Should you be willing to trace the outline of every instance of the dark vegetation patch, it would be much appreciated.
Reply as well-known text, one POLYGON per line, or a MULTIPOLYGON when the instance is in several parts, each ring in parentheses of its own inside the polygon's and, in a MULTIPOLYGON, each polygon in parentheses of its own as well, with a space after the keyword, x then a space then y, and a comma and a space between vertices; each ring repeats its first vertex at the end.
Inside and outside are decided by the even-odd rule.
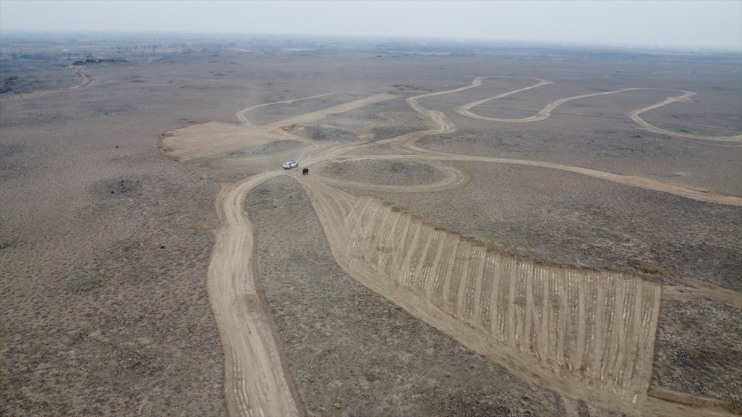
POLYGON ((123 179, 116 179, 106 180, 98 183, 93 186, 93 192, 100 198, 115 196, 122 197, 130 197, 141 196, 143 191, 143 185, 144 179, 135 179, 125 178, 123 179))
POLYGON ((68 68, 55 62, 37 62, 27 65, 11 65, 6 61, 0 60, 0 73, 2 76, 0 83, 0 94, 9 96, 15 94, 28 93, 45 90, 65 89, 80 83, 80 77, 75 72, 68 68))
POLYGON ((392 88, 398 91, 423 91, 425 92, 434 91, 430 88, 422 87, 414 85, 406 84, 395 84, 391 86, 393 87, 392 88))
POLYGON ((3 81, 2 86, 0 86, 0 94, 6 93, 12 91, 17 88, 18 80, 19 80, 18 76, 12 75, 14 76, 9 76, 4 78, 3 81))
POLYGON ((73 65, 85 65, 94 64, 111 63, 115 63, 126 62, 126 60, 124 59, 98 58, 100 59, 92 58, 88 58, 84 60, 78 60, 73 62, 73 65))

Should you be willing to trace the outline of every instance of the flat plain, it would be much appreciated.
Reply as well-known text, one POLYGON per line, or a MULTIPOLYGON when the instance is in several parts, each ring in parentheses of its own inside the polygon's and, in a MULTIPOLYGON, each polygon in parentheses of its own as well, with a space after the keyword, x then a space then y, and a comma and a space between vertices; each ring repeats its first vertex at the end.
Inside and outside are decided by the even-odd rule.
POLYGON ((412 48, 391 42, 299 40, 81 37, 51 41, 17 34, 2 41, 0 109, 0 347, 0 415, 497 416, 742 415, 742 73, 739 56, 715 54, 444 44, 412 48), (282 170, 286 159, 298 159, 299 169, 282 170))

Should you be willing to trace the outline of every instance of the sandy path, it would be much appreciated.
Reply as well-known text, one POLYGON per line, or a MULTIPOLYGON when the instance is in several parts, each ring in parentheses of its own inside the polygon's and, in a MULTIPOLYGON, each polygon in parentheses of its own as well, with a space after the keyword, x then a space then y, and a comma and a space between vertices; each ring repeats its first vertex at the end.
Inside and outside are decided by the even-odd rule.
POLYGON ((561 103, 557 104, 550 108, 551 104, 540 111, 538 115, 520 119, 504 119, 490 118, 470 112, 472 108, 479 106, 487 102, 502 98, 553 83, 552 81, 540 79, 535 79, 539 81, 536 84, 507 92, 477 101, 459 106, 455 110, 456 113, 469 117, 483 120, 494 121, 520 122, 521 123, 543 120, 549 117, 551 111, 561 103))
MULTIPOLYGON (((472 109, 485 103, 528 90, 553 83, 547 80, 537 79, 539 83, 523 88, 514 90, 477 101, 459 106, 454 111, 460 115, 481 120, 509 123, 527 123, 541 121, 548 119, 556 108, 568 102, 585 98, 623 93, 628 91, 647 90, 658 90, 654 88, 627 88, 618 90, 580 95, 559 99, 547 104, 536 115, 523 118, 502 118, 488 117, 473 113, 472 109)), ((639 115, 645 112, 670 104, 678 102, 685 102, 697 93, 686 91, 681 91, 681 95, 669 97, 662 101, 628 112, 627 116, 644 129, 656 133, 677 137, 700 140, 730 142, 742 142, 742 134, 730 136, 718 136, 696 135, 688 133, 670 131, 655 126, 642 119, 639 115)), ((480 83, 482 77, 477 77, 480 83)), ((677 90, 665 90, 669 91, 679 91, 677 90)))
MULTIPOLYGON (((323 147, 301 136, 293 134, 280 128, 285 123, 277 122, 272 124, 257 126, 251 123, 246 115, 251 110, 277 104, 283 104, 318 98, 332 94, 332 92, 318 95, 251 106, 238 111, 235 115, 240 122, 239 125, 217 122, 210 122, 189 126, 166 133, 159 139, 158 146, 166 151, 162 156, 179 161, 185 161, 198 158, 212 157, 251 146, 262 145, 281 140, 291 140, 308 144, 313 149, 323 147)), ((211 161, 210 165, 223 167, 236 166, 241 166, 255 158, 235 157, 233 158, 223 158, 219 161, 211 161)), ((317 116, 329 114, 332 110, 327 109, 315 112, 317 116)))
POLYGON ((701 299, 721 302, 742 310, 742 294, 734 290, 721 287, 717 285, 687 276, 681 276, 673 275, 672 278, 680 282, 682 286, 675 287, 667 286, 663 289, 663 297, 685 300, 701 299))
POLYGON ((280 174, 276 170, 244 179, 234 184, 223 184, 215 202, 215 207, 222 225, 215 233, 215 246, 209 266, 207 283, 210 302, 216 318, 225 354, 225 395, 229 412, 233 416, 297 416, 301 414, 284 374, 280 354, 273 336, 269 318, 263 307, 256 275, 254 229, 243 209, 244 200, 249 190, 268 179, 280 174))
POLYGON ((673 391, 653 386, 650 389, 643 412, 643 415, 647 417, 673 417, 677 416, 686 417, 696 417, 700 416, 707 417, 733 417, 738 415, 724 410, 720 401, 716 400, 673 391))
MULTIPOLYGON (((429 130, 414 132, 372 144, 341 147, 343 152, 329 152, 307 162, 310 164, 326 160, 357 149, 389 143, 396 145, 401 151, 409 151, 415 155, 374 155, 346 158, 342 160, 360 160, 365 159, 392 160, 396 159, 485 162, 526 166, 532 166, 569 172, 634 187, 666 193, 699 201, 738 206, 742 205, 742 198, 704 189, 663 182, 644 177, 618 174, 544 161, 507 158, 471 156, 431 151, 417 147, 414 143, 419 139, 429 135, 451 133, 456 130, 456 125, 443 112, 427 109, 419 103, 420 99, 432 96, 455 93, 480 86, 482 77, 476 77, 469 86, 439 92, 420 95, 408 98, 407 103, 430 124, 429 130)), ((432 186, 388 187, 398 191, 429 191, 451 189, 447 186, 432 186)), ((344 181, 330 180, 336 185, 375 190, 377 186, 344 181)), ((612 92, 578 96, 563 100, 552 107, 552 109, 566 101, 573 99, 603 94, 612 94, 617 92, 612 92)), ((543 85, 547 82, 543 79, 541 83, 514 91, 521 91, 543 85)), ((457 181, 456 185, 463 185, 465 181, 457 181)))
POLYGON ((272 127, 276 128, 284 126, 288 126, 294 124, 307 124, 324 118, 332 114, 345 112, 359 108, 368 105, 396 98, 396 96, 389 94, 383 93, 366 97, 356 100, 340 104, 312 112, 277 121, 264 125, 266 127, 272 127))
POLYGON ((275 102, 262 104, 249 107, 242 109, 235 114, 240 123, 246 126, 253 126, 253 125, 246 116, 247 113, 252 110, 277 104, 289 104, 300 101, 313 99, 333 94, 334 93, 326 93, 322 94, 306 97, 275 102))
MULTIPOLYGON (((322 224, 336 261, 354 278, 426 322, 524 378, 577 399, 585 399, 608 408, 634 414, 643 412, 695 416, 699 410, 679 403, 695 404, 715 415, 721 411, 683 393, 665 392, 660 397, 647 395, 662 286, 621 272, 583 270, 566 266, 538 264, 429 225, 421 219, 372 198, 355 198, 328 185, 410 192, 438 191, 459 187, 468 182, 469 175, 455 168, 443 166, 444 179, 436 183, 417 186, 387 186, 309 177, 290 172, 303 185, 322 224)), ((304 413, 299 400, 285 376, 270 318, 264 310, 255 269, 253 228, 242 207, 249 189, 286 171, 274 169, 233 184, 224 184, 214 204, 222 226, 215 231, 216 241, 208 272, 209 298, 217 320, 225 353, 225 395, 231 416, 290 416, 304 413)), ((424 119, 428 129, 373 143, 316 145, 302 154, 302 166, 363 159, 479 162, 511 164, 559 170, 707 202, 742 205, 742 198, 652 180, 542 161, 451 154, 426 150, 414 145, 417 140, 428 135, 454 132, 458 128, 443 112, 427 109, 418 102, 423 98, 453 93, 480 86, 482 78, 477 76, 469 86, 407 98, 407 103, 424 119), (390 143, 400 155, 343 156, 350 151, 390 143)), ((287 125, 312 122, 331 115, 395 97, 388 94, 379 94, 257 127, 250 123, 245 113, 262 105, 245 108, 236 114, 244 129, 282 139, 295 136, 281 129, 287 125)), ((170 152, 178 152, 180 146, 198 155, 210 155, 223 149, 213 149, 213 137, 200 131, 181 140, 166 141, 170 152)), ((680 298, 682 294, 729 301, 738 300, 738 295, 715 287, 688 284, 689 288, 671 289, 668 295, 680 298)), ((543 80, 518 92, 548 83, 543 80)), ((547 113, 569 99, 561 99, 547 113)), ((636 117, 649 106, 636 111, 636 117)))
POLYGON ((455 112, 464 116, 481 120, 512 123, 528 123, 542 121, 548 119, 556 108, 565 103, 579 99, 597 96, 616 94, 629 91, 640 90, 640 88, 629 88, 612 91, 588 94, 569 97, 556 100, 548 104, 535 115, 523 118, 497 118, 484 116, 471 112, 471 109, 484 103, 515 94, 524 91, 553 83, 550 81, 544 80, 540 80, 540 82, 528 87, 515 90, 474 102, 463 105, 456 108, 455 112))
MULTIPOLYGON (((415 142, 422 137, 431 134, 450 133, 456 130, 455 124, 441 112, 428 109, 419 104, 418 99, 437 95, 454 93, 481 85, 481 77, 476 77, 469 86, 436 93, 426 94, 410 98, 408 102, 412 108, 433 125, 430 129, 416 135, 405 135, 393 140, 402 149, 408 150, 418 155, 425 155, 428 159, 487 162, 539 167, 560 170, 588 176, 621 184, 650 190, 663 192, 700 201, 734 205, 742 205, 742 198, 728 195, 708 190, 663 182, 644 177, 623 175, 543 161, 506 158, 467 156, 426 150, 416 146, 415 142)), ((608 92, 579 96, 558 100, 546 106, 546 115, 559 105, 570 100, 598 95, 612 94, 632 89, 626 89, 608 92)), ((659 105, 654 105, 637 110, 640 113, 649 109, 659 107, 659 105)), ((540 82, 524 89, 534 88, 544 84, 540 82)), ((675 100, 667 99, 661 105, 669 104, 675 100)), ((523 88, 515 91, 523 91, 523 88)))
MULTIPOLYGON (((372 184, 356 181, 351 181, 339 180, 327 177, 322 177, 322 181, 327 184, 339 187, 346 187, 358 189, 377 191, 408 192, 414 193, 425 192, 435 192, 444 191, 461 187, 470 181, 471 177, 467 172, 446 165, 436 165, 435 168, 443 174, 444 178, 435 183, 416 185, 396 185, 372 184)), ((396 158, 393 156, 363 156, 343 159, 344 162, 366 160, 415 160, 430 161, 430 158, 404 158, 406 157, 396 158)))
POLYGON ((188 126, 166 133, 159 141, 159 146, 165 151, 163 156, 179 161, 185 161, 200 158, 212 157, 252 146, 263 145, 285 139, 308 143, 307 139, 301 138, 296 139, 285 132, 270 132, 259 127, 230 124, 219 122, 210 122, 188 126))
MULTIPOLYGON (((411 145, 409 149, 420 150, 428 155, 371 155, 343 158, 342 161, 367 160, 399 160, 422 161, 449 161, 482 162, 536 167, 551 169, 583 175, 620 184, 674 195, 699 201, 727 205, 742 206, 742 197, 723 194, 715 191, 663 182, 643 177, 618 174, 543 161, 492 157, 483 157, 451 154, 428 151, 411 145)), ((465 173, 458 174, 457 170, 445 171, 446 179, 434 184, 414 186, 382 186, 327 178, 326 181, 337 186, 373 190, 385 190, 399 192, 417 192, 442 191, 466 184, 465 173), (453 175, 457 175, 457 179, 452 179, 453 175)))
POLYGON ((639 115, 647 111, 676 102, 688 101, 689 98, 696 94, 692 92, 687 92, 682 95, 668 98, 662 101, 628 112, 627 116, 646 130, 657 133, 677 137, 713 141, 736 142, 742 142, 742 134, 731 136, 715 136, 695 135, 687 133, 671 131, 659 128, 645 121, 639 115))

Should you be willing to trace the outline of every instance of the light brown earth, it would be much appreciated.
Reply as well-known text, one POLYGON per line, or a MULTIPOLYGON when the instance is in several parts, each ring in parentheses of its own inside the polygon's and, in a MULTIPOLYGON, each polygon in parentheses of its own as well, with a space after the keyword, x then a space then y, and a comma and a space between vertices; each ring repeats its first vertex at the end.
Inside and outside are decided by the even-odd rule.
MULTIPOLYGON (((590 78, 568 86, 560 95, 531 96, 549 103, 534 115, 516 118, 479 115, 473 109, 561 84, 543 69, 522 77, 486 77, 513 83, 494 92, 481 73, 457 72, 459 58, 426 58, 414 68, 448 68, 452 78, 423 77, 429 87, 414 95, 388 85, 409 85, 414 59, 372 65, 395 69, 360 88, 351 78, 342 83, 337 77, 308 86, 299 77, 254 79, 247 103, 234 90, 196 122, 189 118, 158 136, 163 158, 150 158, 153 141, 98 164, 141 179, 113 178, 93 186, 66 185, 77 201, 90 189, 97 200, 123 193, 126 199, 88 208, 93 213, 77 221, 109 233, 82 246, 50 246, 40 251, 53 254, 30 279, 32 289, 57 284, 84 290, 59 293, 53 304, 13 280, 5 282, 3 381, 16 381, 4 391, 4 412, 15 414, 183 414, 184 410, 256 416, 319 415, 732 415, 741 413, 739 327, 741 301, 739 280, 740 186, 713 174, 739 173, 739 148, 717 146, 742 140, 727 124, 710 135, 708 121, 673 131, 649 115, 696 93, 684 85, 648 87, 610 85, 605 92, 581 94, 590 78), (178 235, 184 216, 192 225, 189 252, 203 255, 178 273, 158 269, 156 286, 202 289, 190 297, 199 307, 191 312, 172 291, 157 296, 164 316, 113 324, 88 313, 82 321, 72 308, 62 315, 51 313, 61 306, 88 305, 82 310, 117 309, 112 319, 137 305, 145 318, 151 290, 128 289, 114 280, 133 247, 142 248, 156 236, 178 235), (698 151, 683 163, 685 174, 666 176, 676 163, 659 157, 654 165, 622 155, 607 163, 597 163, 589 145, 580 161, 550 145, 532 153, 523 148, 545 140, 575 146, 559 135, 527 127, 567 119, 567 126, 629 122, 633 142, 698 151), (130 236, 121 264, 110 249, 90 263, 94 278, 75 271, 54 284, 56 263, 85 247, 115 247, 118 233, 130 236), (88 367, 124 356, 134 372, 113 371, 108 376, 132 385, 128 392, 97 376, 106 405, 90 406, 93 379, 60 389, 59 381, 78 373, 102 375, 88 367), (626 95, 641 94, 613 118, 602 119, 575 111, 556 112, 566 104, 626 95), (20 301, 31 298, 40 314, 32 338, 46 340, 39 331, 75 335, 57 342, 58 358, 25 344, 21 323, 34 315, 20 301), (161 363, 149 377, 176 372, 181 379, 210 370, 209 390, 196 395, 198 384, 171 386, 173 378, 141 379, 147 361, 161 363), (175 355, 160 355, 192 338, 193 333, 162 336, 162 328, 192 321, 199 316, 202 338, 175 355), (672 216, 676 209, 700 227, 668 230, 631 215, 672 216), (703 320, 703 315, 720 315, 706 329, 672 328, 674 319, 703 320), (51 386, 46 367, 26 362, 31 356, 66 365, 51 386), (503 225, 511 210, 527 223, 488 233, 488 222, 503 225), (282 159, 297 159, 310 175, 279 169, 282 159), (495 135, 514 142, 484 145, 471 138, 495 135), (601 222, 602 209, 583 210, 609 203, 616 218, 601 222), (681 89, 685 95, 658 101, 652 94, 681 89), (499 127, 515 119, 521 127, 517 138, 499 127), (588 245, 571 254, 570 232, 588 245), (221 341, 223 368, 215 364, 217 339, 221 341), (160 223, 162 209, 176 215, 170 223, 160 223), (157 195, 192 190, 172 201, 157 195), (581 225, 571 231, 551 231, 563 224, 581 225), (199 405, 174 405, 182 396, 199 405), (690 267, 692 254, 707 258, 690 267), (59 324, 49 313, 73 320, 59 324), (206 291, 213 316, 204 311, 206 291), (150 178, 167 179, 159 189, 150 178), (283 95, 273 82, 289 87, 283 95), (536 85, 516 85, 537 78, 536 85), (706 162, 707 155, 726 155, 706 162), (540 238, 531 227, 544 229, 540 238)), ((54 210, 17 211, 23 183, 36 184, 21 169, 40 170, 9 154, 3 195, 11 218, 3 250, 11 252, 3 275, 17 277, 44 241, 29 220, 55 216, 54 210)), ((23 100, 3 101, 4 148, 24 153, 23 133, 34 130, 22 122, 23 100)), ((42 235, 73 233, 79 202, 63 213, 60 232, 53 227, 42 235)), ((45 157, 58 169, 74 159, 74 142, 45 157)), ((246 58, 221 51, 227 61, 286 68, 266 56, 246 58)), ((135 250, 131 281, 157 262, 135 250)), ((95 93, 96 77, 89 69, 80 88, 49 94, 95 93)), ((606 135, 605 149, 628 141, 625 133, 604 134, 601 126, 595 135, 606 135)), ((309 68, 333 69, 327 62, 294 57, 309 68)), ((107 83, 126 78, 122 69, 108 69, 107 83)), ((91 167, 78 184, 90 184, 101 172, 91 167)), ((153 90, 158 90, 157 65, 147 68, 153 90)), ((158 117, 144 118, 145 129, 163 125, 158 117)), ((222 84, 208 79, 203 89, 219 89, 222 84)), ((601 101, 600 111, 614 111, 609 102, 601 101)), ((69 272, 82 269, 67 261, 69 272)))
MULTIPOLYGON (((324 185, 320 179, 299 177, 321 221, 336 260, 349 275, 421 319, 519 375, 573 398, 631 414, 662 413, 665 402, 654 397, 647 403, 661 286, 638 277, 616 272, 573 269, 539 264, 494 250, 429 225, 378 200, 353 197, 324 185)), ((252 176, 236 185, 231 193, 225 187, 216 202, 218 210, 232 213, 220 230, 232 238, 218 238, 211 266, 225 270, 218 276, 210 275, 212 300, 226 346, 241 345, 232 339, 245 338, 244 344, 257 346, 251 351, 226 353, 232 364, 244 361, 246 369, 282 370, 278 354, 257 354, 260 348, 277 349, 270 333, 242 331, 220 309, 241 304, 242 295, 234 281, 247 287, 248 294, 254 294, 252 241, 242 242, 254 232, 237 215, 248 190, 279 173, 252 176)), ((297 412, 283 376, 265 371, 227 373, 227 396, 244 405, 230 409, 240 415, 279 415, 297 412), (230 386, 247 387, 244 394, 230 391, 230 386), (289 410, 277 407, 266 413, 272 404, 288 404, 289 410), (250 388, 250 375, 256 375, 257 386, 250 388)), ((479 161, 510 163, 560 169, 615 182, 714 203, 742 205, 742 198, 666 184, 640 177, 630 177, 537 161, 480 158, 479 161)), ((414 141, 426 135, 456 132, 456 126, 442 113, 430 111, 418 103, 421 98, 454 93, 482 85, 479 76, 467 87, 412 97, 406 102, 425 119, 430 128, 384 141, 405 150, 418 151, 415 159, 455 160, 461 156, 431 152, 414 146, 414 141)), ((311 122, 393 96, 379 95, 272 123, 266 129, 311 122)), ((464 182, 456 169, 442 172, 449 180, 422 186, 389 187, 386 191, 407 192, 430 192, 454 188, 464 182)), ((362 147, 341 145, 335 149, 317 148, 300 158, 308 167, 362 147)), ((540 112, 539 116, 520 122, 545 120, 559 104, 581 98, 628 91, 621 91, 578 96, 555 101, 540 112)), ((234 311, 236 319, 247 325, 261 321, 255 313, 234 311)), ((201 131, 202 144, 219 153, 221 146, 209 135, 201 131)), ((333 180, 334 185, 367 188, 363 183, 333 180)), ((702 402, 674 392, 673 402, 702 402)), ((247 109, 236 114, 244 126, 253 126, 247 118, 247 109)), ((169 149, 179 149, 179 134, 167 143, 169 149)), ((502 97, 552 82, 542 80, 538 85, 498 95, 502 97)), ((460 113, 475 118, 469 111, 474 105, 459 106, 460 113)), ((678 408, 673 413, 691 415, 698 410, 678 408)), ((714 288, 714 298, 723 298, 724 288, 714 288)), ((246 136, 242 136, 244 147, 256 144, 246 136)), ((393 160, 395 155, 382 155, 372 159, 393 160)), ((197 132, 184 145, 199 141, 197 132)))

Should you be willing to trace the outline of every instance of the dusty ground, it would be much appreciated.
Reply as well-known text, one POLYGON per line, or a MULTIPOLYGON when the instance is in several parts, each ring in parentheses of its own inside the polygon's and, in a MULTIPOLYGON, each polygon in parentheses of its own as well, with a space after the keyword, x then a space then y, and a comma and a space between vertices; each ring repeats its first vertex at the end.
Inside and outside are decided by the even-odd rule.
MULTIPOLYGON (((482 75, 480 87, 418 100, 426 108, 444 112, 457 130, 424 136, 416 144, 426 150, 478 156, 545 161, 712 191, 721 197, 742 195, 739 142, 692 139, 684 135, 727 137, 742 133, 739 62, 691 60, 673 56, 626 59, 510 59, 507 54, 479 57, 393 56, 382 51, 347 54, 292 55, 267 47, 254 54, 208 46, 115 56, 124 60, 69 67, 78 57, 54 55, 52 47, 33 44, 4 50, 0 99, 0 172, 2 328, 1 409, 7 415, 226 415, 223 346, 207 293, 207 270, 220 218, 213 208, 222 181, 234 182, 276 167, 291 151, 311 157, 335 146, 386 140, 431 128, 404 98, 464 87, 482 75), (260 140, 182 158, 157 150, 164 132, 191 133, 208 121, 240 125, 260 140), (530 118, 554 100, 627 88, 647 88, 565 102, 542 121, 527 123, 495 122, 486 118, 530 118), (694 97, 640 114, 651 126, 679 133, 677 137, 643 130, 627 113, 683 93, 677 90, 696 92, 694 97), (382 93, 398 97, 318 118, 301 116, 382 93), (454 111, 461 106, 535 84, 533 77, 553 82, 469 108, 479 120, 454 111), (262 134, 239 117, 258 125, 293 119, 284 129, 262 134)), ((618 269, 663 285, 648 395, 717 410, 741 414, 740 289, 742 218, 739 206, 707 202, 547 168, 478 161, 340 160, 311 168, 312 172, 350 185, 340 188, 355 196, 374 195, 451 232, 472 237, 481 243, 553 264, 618 269), (706 295, 730 288, 726 302, 698 299, 673 290, 694 280, 716 285, 706 295), (403 193, 403 187, 433 184, 459 172, 461 181, 441 186, 438 192, 403 193), (350 186, 355 182, 386 186, 361 190, 350 186)), ((470 349, 360 284, 338 264, 304 188, 292 178, 279 177, 254 186, 243 203, 254 228, 257 283, 299 415, 616 415, 524 378, 470 349)), ((341 158, 414 153, 386 145, 355 149, 341 158)))
POLYGON ((469 350, 380 297, 352 279, 337 265, 326 242, 316 239, 322 229, 301 187, 293 180, 282 178, 266 182, 248 195, 246 208, 256 225, 259 243, 258 268, 270 310, 281 334, 289 365, 309 415, 420 415, 563 415, 561 401, 558 395, 513 377, 502 368, 469 350), (275 210, 281 210, 286 216, 274 217, 275 210))

